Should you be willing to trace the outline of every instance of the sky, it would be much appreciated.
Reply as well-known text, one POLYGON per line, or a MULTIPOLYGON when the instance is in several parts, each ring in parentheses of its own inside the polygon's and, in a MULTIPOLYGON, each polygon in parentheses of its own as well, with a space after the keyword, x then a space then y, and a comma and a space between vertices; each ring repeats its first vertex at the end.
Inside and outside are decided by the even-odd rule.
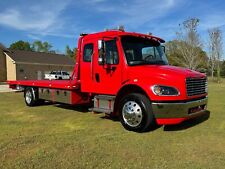
POLYGON ((65 53, 65 46, 68 45, 72 48, 77 47, 77 40, 79 37, 80 33, 92 33, 102 31, 107 28, 115 28, 119 25, 123 25, 126 31, 146 33, 150 32, 166 40, 166 41, 173 40, 176 36, 175 32, 179 30, 179 24, 185 20, 191 18, 196 17, 200 19, 198 30, 205 50, 207 50, 207 45, 208 37, 207 30, 214 27, 219 27, 223 32, 224 46, 225 44, 225 4, 223 0, 37 0, 1 0, 0 3, 1 8, 0 13, 0 42, 4 44, 7 48, 12 43, 19 40, 27 41, 31 43, 36 40, 47 41, 54 47, 52 49, 60 53, 65 53))

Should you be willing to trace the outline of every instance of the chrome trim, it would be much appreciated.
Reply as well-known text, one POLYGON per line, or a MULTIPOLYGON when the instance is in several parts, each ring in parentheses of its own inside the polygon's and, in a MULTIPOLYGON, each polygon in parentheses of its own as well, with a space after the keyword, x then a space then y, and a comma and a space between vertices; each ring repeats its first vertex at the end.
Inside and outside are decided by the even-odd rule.
POLYGON ((141 124, 143 117, 143 113, 141 108, 139 104, 134 101, 127 101, 124 105, 122 111, 122 116, 125 123, 131 127, 136 127, 141 124))
POLYGON ((109 95, 96 95, 93 100, 94 102, 94 106, 93 110, 97 112, 101 112, 103 111, 108 114, 112 113, 114 110, 114 108, 115 96, 109 95))
POLYGON ((62 103, 71 104, 71 102, 72 92, 70 90, 54 89, 43 88, 39 88, 38 90, 39 96, 40 99, 52 101, 62 103))
POLYGON ((208 98, 206 97, 207 98, 200 99, 198 100, 181 103, 161 103, 153 102, 152 105, 153 112, 156 118, 179 118, 195 116, 197 114, 206 111, 207 104, 208 98), (188 113, 189 109, 194 108, 199 106, 204 106, 204 109, 191 114, 188 113))
POLYGON ((26 101, 29 105, 32 101, 32 93, 29 89, 27 92, 26 90, 25 99, 26 101))
POLYGON ((207 88, 208 84, 207 79, 206 77, 197 78, 193 78, 189 77, 185 79, 186 92, 187 96, 192 97, 192 96, 201 95, 207 93, 207 88))
POLYGON ((33 96, 33 99, 36 100, 37 99, 36 96, 34 89, 35 88, 31 88, 33 96))

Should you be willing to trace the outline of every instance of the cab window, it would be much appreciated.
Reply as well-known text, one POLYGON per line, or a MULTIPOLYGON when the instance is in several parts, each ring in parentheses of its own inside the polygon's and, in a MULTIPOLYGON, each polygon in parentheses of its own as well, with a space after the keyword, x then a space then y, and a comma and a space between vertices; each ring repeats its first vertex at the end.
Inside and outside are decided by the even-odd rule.
POLYGON ((93 44, 86 44, 84 47, 83 56, 83 60, 86 62, 91 62, 93 53, 93 44))
POLYGON ((119 62, 118 49, 117 51, 116 41, 114 40, 109 40, 111 41, 107 41, 105 42, 106 58, 106 64, 118 64, 119 62))

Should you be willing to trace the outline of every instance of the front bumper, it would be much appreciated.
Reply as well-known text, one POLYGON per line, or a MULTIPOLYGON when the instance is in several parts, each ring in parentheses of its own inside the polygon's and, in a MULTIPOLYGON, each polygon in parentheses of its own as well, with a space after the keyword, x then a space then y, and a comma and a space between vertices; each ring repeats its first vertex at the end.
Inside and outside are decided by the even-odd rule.
POLYGON ((161 103, 153 102, 152 104, 153 112, 155 116, 157 123, 161 125, 178 124, 185 120, 199 116, 205 113, 206 111, 207 103, 208 97, 201 99, 198 100, 179 103, 161 103))

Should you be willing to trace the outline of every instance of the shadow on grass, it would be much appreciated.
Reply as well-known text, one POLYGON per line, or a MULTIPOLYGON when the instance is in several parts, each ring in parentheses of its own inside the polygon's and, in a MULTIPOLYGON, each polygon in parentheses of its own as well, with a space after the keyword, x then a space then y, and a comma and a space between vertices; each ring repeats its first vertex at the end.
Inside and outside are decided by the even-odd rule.
POLYGON ((105 115, 99 118, 109 120, 113 121, 118 122, 120 121, 120 120, 118 116, 115 116, 105 115))
MULTIPOLYGON (((40 100, 34 107, 42 107, 51 105, 55 105, 54 104, 53 102, 40 100)), ((25 103, 24 102, 24 104, 25 104, 25 103)))
MULTIPOLYGON (((120 122, 120 118, 117 116, 112 116, 107 115, 100 117, 100 118, 113 121, 116 122, 120 122)), ((155 122, 152 126, 145 131, 139 133, 144 133, 151 132, 158 129, 159 128, 163 127, 159 125, 158 126, 155 122)))
MULTIPOLYGON (((175 125, 168 125, 164 126, 163 130, 166 131, 175 131, 184 130, 195 126, 208 120, 210 116, 210 111, 206 111, 206 113, 198 117, 193 118, 183 122, 181 124, 175 125)), ((53 105, 59 108, 70 110, 78 111, 84 113, 90 113, 89 108, 92 106, 88 105, 75 105, 77 106, 66 104, 61 104, 50 102, 46 102, 41 105, 42 106, 44 106, 53 105)), ((102 119, 110 120, 116 122, 120 122, 120 121, 119 117, 115 116, 105 115, 104 114, 105 113, 94 113, 97 114, 103 114, 103 116, 99 117, 102 119)), ((146 132, 150 132, 158 129, 162 127, 162 125, 160 125, 154 124, 151 128, 146 131, 146 132)))
POLYGON ((55 104, 54 106, 65 109, 70 110, 78 111, 84 113, 88 113, 91 111, 88 110, 90 106, 88 105, 76 105, 62 104, 55 104))
POLYGON ((91 111, 87 110, 89 109, 90 105, 73 105, 58 103, 53 102, 49 101, 43 101, 45 102, 40 102, 38 106, 47 106, 51 105, 59 108, 70 110, 78 111, 83 113, 87 113, 91 111))
POLYGON ((191 119, 188 120, 183 122, 183 123, 176 125, 170 125, 164 126, 164 131, 175 131, 184 130, 195 126, 208 120, 210 116, 210 111, 206 111, 206 113, 201 116, 191 119))

